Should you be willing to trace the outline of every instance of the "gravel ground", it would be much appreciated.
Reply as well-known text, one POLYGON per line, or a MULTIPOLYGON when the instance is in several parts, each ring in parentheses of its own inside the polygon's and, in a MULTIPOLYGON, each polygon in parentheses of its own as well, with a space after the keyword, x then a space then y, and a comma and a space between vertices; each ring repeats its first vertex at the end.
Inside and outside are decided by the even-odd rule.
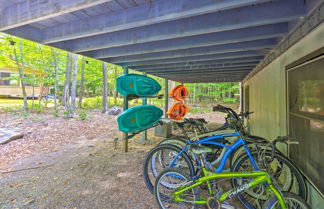
MULTIPOLYGON (((114 117, 103 115, 99 113, 92 112, 89 119, 84 121, 78 120, 69 120, 61 118, 54 118, 46 114, 34 115, 24 118, 6 113, 0 113, 0 127, 13 128, 18 128, 25 133, 25 138, 13 141, 5 145, 0 145, 0 172, 0 209, 7 209, 24 208, 29 209, 128 209, 149 209, 157 208, 152 195, 148 191, 145 186, 142 175, 142 163, 147 151, 151 149, 161 138, 153 137, 153 131, 148 132, 151 142, 147 145, 140 145, 136 143, 136 139, 130 139, 129 152, 124 153, 122 141, 118 141, 116 149, 114 139, 121 136, 117 129, 114 117)), ((221 123, 223 120, 222 116, 196 114, 189 117, 204 117, 212 122, 221 123)))
POLYGON ((6 209, 19 208, 41 209, 42 208, 84 208, 106 208, 108 209, 129 208, 139 209, 146 208, 155 208, 155 204, 152 196, 145 187, 142 177, 141 171, 143 158, 149 146, 137 146, 130 143, 131 148, 128 153, 123 152, 121 143, 115 151, 113 139, 101 139, 91 140, 82 140, 75 144, 66 146, 58 151, 49 153, 36 155, 30 158, 25 159, 14 165, 13 169, 40 167, 40 168, 25 170, 3 175, 0 181, 0 208, 6 209))

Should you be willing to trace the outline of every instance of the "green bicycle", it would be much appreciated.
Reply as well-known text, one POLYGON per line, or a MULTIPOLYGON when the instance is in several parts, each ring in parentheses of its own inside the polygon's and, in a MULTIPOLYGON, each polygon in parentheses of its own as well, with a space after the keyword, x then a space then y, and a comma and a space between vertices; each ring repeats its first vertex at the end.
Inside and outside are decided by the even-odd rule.
POLYGON ((172 167, 164 169, 158 176, 155 182, 154 193, 156 201, 161 209, 182 208, 188 208, 195 209, 208 207, 206 208, 210 209, 233 208, 226 202, 238 194, 262 187, 265 187, 268 195, 268 199, 263 206, 264 209, 288 209, 292 208, 305 209, 311 209, 302 198, 295 194, 287 192, 280 192, 277 188, 273 178, 266 171, 240 172, 216 173, 210 171, 205 168, 201 149, 195 149, 194 151, 198 156, 202 168, 199 177, 192 177, 183 170, 181 169, 172 167), (252 179, 236 187, 227 189, 227 191, 223 190, 224 185, 222 185, 223 180, 230 179, 240 179, 238 178, 252 179), (200 191, 201 187, 207 187, 207 191, 200 191))

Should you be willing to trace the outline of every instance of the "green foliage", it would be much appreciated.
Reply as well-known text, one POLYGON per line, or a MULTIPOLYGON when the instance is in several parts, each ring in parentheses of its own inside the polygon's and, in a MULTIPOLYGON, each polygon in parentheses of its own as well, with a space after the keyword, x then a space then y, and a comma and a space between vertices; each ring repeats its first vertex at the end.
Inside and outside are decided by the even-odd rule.
POLYGON ((223 101, 225 103, 235 103, 236 101, 236 99, 234 98, 224 98, 223 101))
POLYGON ((41 113, 45 110, 37 104, 32 105, 31 103, 30 105, 27 106, 29 106, 28 109, 31 110, 36 113, 41 113))
POLYGON ((25 112, 21 109, 19 110, 15 110, 17 111, 12 112, 13 115, 21 117, 25 117, 25 118, 29 116, 31 114, 27 112, 25 112))
POLYGON ((59 110, 55 109, 52 111, 53 118, 54 117, 59 117, 59 110))
POLYGON ((2 107, 1 110, 5 112, 12 112, 16 111, 16 109, 12 107, 2 107))
POLYGON ((66 109, 68 110, 64 112, 64 117, 67 118, 68 118, 73 114, 74 110, 70 108, 68 109, 66 109))
POLYGON ((200 107, 202 108, 196 107, 192 107, 191 109, 190 107, 189 113, 194 113, 192 114, 197 113, 205 113, 212 112, 212 109, 210 108, 206 108, 200 107))
POLYGON ((45 121, 48 119, 35 116, 32 116, 31 118, 32 120, 41 121, 45 121))
POLYGON ((79 110, 78 114, 80 119, 82 120, 86 120, 88 118, 87 111, 85 110, 79 110))
MULTIPOLYGON (((23 81, 30 86, 43 86, 48 89, 50 94, 54 94, 54 84, 55 80, 54 61, 52 50, 50 46, 43 45, 27 40, 21 40, 20 38, 0 33, 0 68, 6 66, 12 69, 16 69, 17 73, 12 74, 7 78, 1 78, 7 80, 23 81), (18 77, 18 66, 14 59, 14 49, 16 49, 19 63, 23 60, 20 51, 20 41, 21 41, 24 55, 25 73, 23 78, 18 77), (15 42, 15 45, 10 45, 10 41, 15 42)), ((192 109, 191 112, 210 111, 209 109, 199 108, 193 108, 193 105, 208 106, 214 105, 218 103, 236 103, 239 99, 239 87, 238 83, 226 83, 220 83, 184 84, 189 89, 190 95, 186 102, 192 109)), ((103 84, 102 65, 102 61, 78 56, 78 69, 77 94, 80 95, 81 73, 82 66, 84 66, 84 87, 82 108, 87 109, 102 109, 102 88, 103 84)), ((116 78, 123 74, 122 67, 107 63, 108 73, 108 81, 109 107, 123 105, 123 99, 120 94, 115 103, 114 95, 116 94, 116 78)), ((58 76, 58 88, 57 97, 60 98, 63 96, 63 91, 65 80, 65 76, 67 60, 67 52, 59 49, 55 49, 57 54, 58 76)), ((165 103, 165 99, 149 98, 147 104, 153 104, 162 108, 165 103)), ((162 88, 159 94, 164 94, 165 86, 165 80, 156 76, 148 75, 159 82, 162 88)), ((31 106, 29 101, 29 109, 39 113, 42 112, 44 107, 36 105, 31 106)), ((141 99, 137 99, 129 102, 130 107, 143 104, 141 99)), ((9 109, 15 107, 20 108, 22 105, 22 100, 13 105, 3 111, 16 111, 13 109, 9 109)), ((53 112, 53 116, 58 117, 59 113, 58 110, 53 112)), ((138 74, 142 73, 130 69, 129 72, 138 74)), ((70 111, 63 114, 70 115, 70 111)), ((52 103, 53 99, 47 102, 52 103)), ((1 103, 0 108, 4 108, 1 103)))

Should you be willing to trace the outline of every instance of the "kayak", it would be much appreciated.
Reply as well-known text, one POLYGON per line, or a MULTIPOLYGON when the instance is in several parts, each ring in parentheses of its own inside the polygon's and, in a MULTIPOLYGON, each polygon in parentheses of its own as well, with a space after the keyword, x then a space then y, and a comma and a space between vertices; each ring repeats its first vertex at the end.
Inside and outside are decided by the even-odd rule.
POLYGON ((161 85, 155 80, 147 76, 136 74, 127 74, 121 76, 117 78, 117 88, 118 92, 125 96, 130 95, 136 95, 140 97, 147 97, 152 96, 158 93, 161 89, 161 85))
POLYGON ((137 106, 129 109, 125 111, 117 118, 118 126, 119 130, 126 133, 136 133, 142 131, 151 127, 158 122, 161 118, 163 114, 163 111, 159 108, 153 105, 143 105, 141 106, 137 106))

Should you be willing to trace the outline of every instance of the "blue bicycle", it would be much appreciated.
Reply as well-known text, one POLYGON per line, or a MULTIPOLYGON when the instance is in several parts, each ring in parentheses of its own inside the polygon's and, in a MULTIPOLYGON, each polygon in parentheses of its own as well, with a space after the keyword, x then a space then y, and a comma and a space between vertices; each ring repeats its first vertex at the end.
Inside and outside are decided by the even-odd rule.
MULTIPOLYGON (((262 151, 263 155, 255 151, 255 149, 251 152, 249 148, 251 143, 250 139, 244 135, 238 127, 237 121, 238 117, 234 112, 220 106, 221 110, 227 112, 230 116, 227 121, 235 130, 225 130, 217 132, 212 132, 213 136, 205 136, 210 133, 204 133, 200 139, 191 140, 188 136, 186 141, 177 138, 178 144, 169 144, 161 144, 151 150, 144 161, 143 174, 146 185, 151 192, 153 192, 153 185, 158 174, 166 167, 175 167, 180 168, 189 174, 194 177, 198 177, 202 175, 200 161, 196 153, 197 149, 201 149, 203 160, 207 168, 212 171, 216 171, 216 173, 223 172, 227 161, 232 156, 234 152, 240 149, 240 155, 233 165, 231 171, 249 171, 253 170, 258 171, 261 165, 261 170, 266 170, 272 174, 278 185, 284 191, 291 191, 300 195, 305 199, 306 191, 305 181, 296 167, 286 158, 279 153, 274 151, 272 152, 267 149, 262 151), (234 143, 230 144, 232 140, 227 140, 227 138, 238 138, 234 143), (214 165, 219 164, 216 169, 214 165), (195 152, 192 151, 194 148, 195 152)), ((267 198, 265 192, 261 186, 252 191, 248 191, 243 194, 238 194, 239 200, 248 208, 260 208, 267 198)), ((247 179, 232 180, 234 186, 242 185, 247 179)), ((288 140, 286 138, 274 142, 271 147, 275 147, 275 143, 279 141, 283 142, 288 140)), ((206 189, 210 189, 207 184, 206 189)), ((253 145, 257 146, 256 141, 253 145)))

